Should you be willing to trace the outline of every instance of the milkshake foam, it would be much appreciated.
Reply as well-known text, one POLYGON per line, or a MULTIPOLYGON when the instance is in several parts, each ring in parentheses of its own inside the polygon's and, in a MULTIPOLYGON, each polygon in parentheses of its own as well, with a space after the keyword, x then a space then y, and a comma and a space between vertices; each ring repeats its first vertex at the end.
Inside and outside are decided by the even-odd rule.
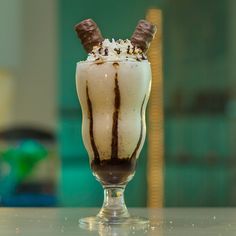
POLYGON ((88 56, 87 61, 94 61, 98 60, 103 61, 125 61, 129 60, 134 61, 140 61, 145 60, 147 59, 145 55, 142 51, 142 50, 137 47, 132 45, 131 41, 127 39, 125 40, 120 39, 116 41, 113 39, 110 41, 109 39, 105 39, 99 46, 94 46, 92 51, 88 56))

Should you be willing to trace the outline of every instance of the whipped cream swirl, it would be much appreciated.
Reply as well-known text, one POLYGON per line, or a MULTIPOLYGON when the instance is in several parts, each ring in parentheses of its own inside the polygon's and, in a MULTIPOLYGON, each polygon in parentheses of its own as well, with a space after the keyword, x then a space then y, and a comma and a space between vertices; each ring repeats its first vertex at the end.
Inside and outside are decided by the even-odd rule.
POLYGON ((99 46, 94 46, 92 52, 88 54, 87 62, 88 61, 102 61, 100 62, 107 61, 126 61, 124 60, 138 61, 147 60, 147 59, 145 55, 140 48, 133 46, 130 40, 120 40, 122 39, 115 41, 113 38, 111 42, 109 39, 105 39, 99 46))

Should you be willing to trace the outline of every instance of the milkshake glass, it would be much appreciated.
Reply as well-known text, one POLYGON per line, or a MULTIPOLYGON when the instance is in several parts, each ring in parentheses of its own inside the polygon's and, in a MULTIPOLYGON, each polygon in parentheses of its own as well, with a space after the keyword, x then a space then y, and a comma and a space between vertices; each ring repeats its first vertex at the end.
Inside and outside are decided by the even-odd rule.
POLYGON ((149 62, 147 60, 139 61, 127 60, 117 61, 92 62, 88 61, 77 63, 76 78, 77 91, 83 114, 82 129, 83 142, 88 152, 91 168, 98 181, 100 181, 104 189, 104 201, 103 206, 99 213, 96 217, 89 217, 79 221, 85 224, 99 222, 113 224, 136 222, 146 223, 148 220, 130 216, 125 205, 123 192, 126 185, 133 176, 135 172, 136 162, 145 140, 146 131, 145 112, 150 92, 151 84, 151 71, 149 62))
POLYGON ((106 225, 132 225, 136 227, 140 226, 142 227, 147 226, 149 221, 145 218, 130 215, 126 207, 124 199, 124 190, 127 184, 134 176, 138 157, 145 141, 146 131, 145 112, 150 93, 151 85, 151 71, 150 64, 147 59, 146 54, 150 44, 156 33, 156 26, 145 20, 140 20, 130 40, 114 40, 104 39, 96 23, 91 19, 87 19, 74 26, 77 34, 84 48, 88 53, 88 57, 86 61, 78 62, 76 69, 76 82, 77 92, 82 110, 82 135, 84 144, 88 153, 91 169, 95 177, 102 185, 104 189, 104 201, 101 209, 97 216, 82 218, 79 222, 81 227, 88 229, 93 229, 106 225))

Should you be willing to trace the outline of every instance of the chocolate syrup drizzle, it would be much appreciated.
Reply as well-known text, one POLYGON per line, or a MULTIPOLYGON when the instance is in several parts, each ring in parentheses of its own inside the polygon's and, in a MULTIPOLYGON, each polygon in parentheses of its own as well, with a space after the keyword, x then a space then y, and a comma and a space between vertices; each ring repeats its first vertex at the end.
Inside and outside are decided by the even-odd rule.
MULTIPOLYGON (((136 146, 131 156, 127 157, 119 158, 118 153, 119 148, 118 145, 119 138, 118 128, 119 114, 121 103, 121 98, 118 78, 118 74, 116 71, 114 81, 114 106, 113 117, 112 132, 111 151, 111 155, 110 159, 101 160, 94 138, 93 123, 93 112, 92 103, 90 99, 89 94, 88 81, 86 81, 86 91, 88 111, 89 118, 90 122, 89 127, 90 140, 94 156, 94 157, 91 163, 91 167, 93 171, 99 180, 104 184, 122 184, 127 182, 129 177, 135 172, 136 166, 136 161, 137 153, 140 147, 143 136, 143 116, 144 104, 146 99, 146 95, 144 96, 141 107, 140 111, 141 121, 141 129, 139 138, 136 146)), ((120 64, 116 62, 112 65, 117 69, 120 64)))
POLYGON ((118 81, 118 75, 116 71, 115 76, 115 85, 114 90, 115 96, 114 105, 113 120, 112 135, 111 152, 111 160, 118 159, 118 121, 119 117, 120 101, 120 93, 118 81))
POLYGON ((93 131, 93 113, 92 104, 89 96, 88 81, 86 81, 86 92, 87 102, 89 114, 90 125, 89 129, 91 145, 93 150, 94 156, 94 162, 98 164, 100 163, 100 158, 98 150, 95 143, 93 131))
POLYGON ((136 158, 136 155, 141 143, 142 138, 143 134, 143 108, 146 97, 146 93, 142 102, 140 113, 141 119, 141 129, 139 139, 135 149, 132 154, 130 159, 136 158))

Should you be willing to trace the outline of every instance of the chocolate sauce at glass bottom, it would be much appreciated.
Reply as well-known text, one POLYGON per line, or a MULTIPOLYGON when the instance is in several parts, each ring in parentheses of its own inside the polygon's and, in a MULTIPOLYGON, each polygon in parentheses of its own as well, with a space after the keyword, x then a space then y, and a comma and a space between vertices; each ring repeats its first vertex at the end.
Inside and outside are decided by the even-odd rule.
POLYGON ((93 171, 96 176, 102 183, 107 185, 122 184, 127 182, 129 177, 134 174, 136 167, 136 158, 128 158, 122 159, 116 158, 118 159, 101 160, 103 161, 98 162, 94 160, 91 163, 91 167, 93 171))

